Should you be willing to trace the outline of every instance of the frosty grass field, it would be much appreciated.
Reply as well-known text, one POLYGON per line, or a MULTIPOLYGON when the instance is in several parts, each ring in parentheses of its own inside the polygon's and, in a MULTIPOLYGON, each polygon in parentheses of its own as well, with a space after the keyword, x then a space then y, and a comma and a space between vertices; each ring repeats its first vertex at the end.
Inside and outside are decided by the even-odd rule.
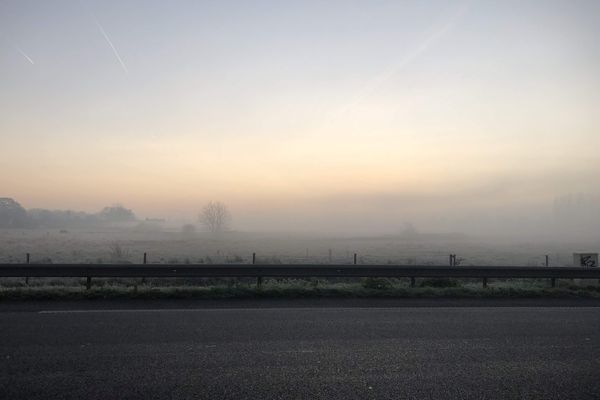
MULTIPOLYGON (((546 254, 552 266, 571 266, 573 251, 594 247, 594 242, 523 241, 512 238, 476 238, 457 234, 447 235, 424 234, 411 236, 345 237, 228 232, 217 236, 205 233, 184 233, 177 231, 143 231, 123 228, 100 230, 60 230, 54 229, 0 230, 0 263, 23 263, 28 252, 32 263, 141 263, 145 252, 148 256, 148 263, 220 263, 229 264, 250 263, 255 252, 257 263, 276 264, 351 264, 355 252, 358 264, 425 265, 448 265, 448 254, 456 254, 459 265, 498 266, 544 266, 546 254)), ((85 292, 80 279, 32 278, 26 284, 22 278, 1 278, 0 298, 28 298, 128 296, 147 297, 233 297, 290 295, 295 296, 467 296, 540 295, 597 297, 596 282, 561 282, 556 289, 549 289, 545 280, 494 280, 485 292, 478 281, 419 280, 416 288, 410 288, 405 280, 367 279, 321 279, 267 280, 261 288, 256 288, 254 279, 148 279, 143 281, 132 279, 95 279, 93 290, 85 292)))

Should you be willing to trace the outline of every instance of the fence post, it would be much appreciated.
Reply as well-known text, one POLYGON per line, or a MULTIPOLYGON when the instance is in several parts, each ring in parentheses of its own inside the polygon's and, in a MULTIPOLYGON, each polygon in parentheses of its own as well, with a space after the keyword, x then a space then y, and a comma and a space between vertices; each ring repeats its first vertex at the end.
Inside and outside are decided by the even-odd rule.
MULTIPOLYGON (((26 264, 29 264, 30 262, 30 253, 26 253, 26 264)), ((25 277, 25 282, 27 286, 29 283, 29 277, 25 277)))
POLYGON ((556 284, 556 278, 554 277, 552 278, 551 279, 551 287, 554 288, 555 288, 556 284))
POLYGON ((483 280, 483 287, 486 288, 487 288, 487 282, 488 284, 487 279, 487 277, 484 277, 483 280))
POLYGON ((450 254, 449 257, 449 265, 452 266, 453 266, 453 254, 450 254))
POLYGON ((358 254, 354 253, 353 260, 354 265, 358 264, 357 263, 357 255, 358 254))
POLYGON ((545 266, 548 267, 549 265, 549 256, 547 255, 545 255, 545 266))

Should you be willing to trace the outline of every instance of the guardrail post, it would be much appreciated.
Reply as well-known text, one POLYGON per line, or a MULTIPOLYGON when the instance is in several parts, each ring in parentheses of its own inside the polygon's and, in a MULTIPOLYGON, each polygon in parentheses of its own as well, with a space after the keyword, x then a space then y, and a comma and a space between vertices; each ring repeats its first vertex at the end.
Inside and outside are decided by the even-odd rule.
POLYGON ((488 284, 487 279, 487 277, 484 277, 483 280, 483 287, 486 288, 487 288, 487 282, 488 284))
POLYGON ((415 286, 415 277, 411 277, 410 280, 411 278, 411 287, 414 288, 415 286))
MULTIPOLYGON (((147 255, 145 251, 144 253, 144 264, 145 266, 148 261, 148 253, 147 255)), ((142 277, 142 285, 146 283, 146 276, 142 277)), ((135 286, 135 290, 137 291, 137 283, 135 286)))
POLYGON ((551 287, 554 288, 555 288, 556 284, 556 278, 554 277, 552 278, 551 279, 551 287))
POLYGON ((358 254, 354 253, 353 260, 353 264, 356 265, 357 263, 357 255, 358 254))
MULTIPOLYGON (((26 253, 26 264, 29 264, 30 262, 30 253, 26 253)), ((27 286, 29 283, 29 277, 25 277, 25 282, 27 286)))
MULTIPOLYGON (((262 284, 262 278, 263 277, 259 276, 257 278, 257 288, 261 288, 262 284)), ((256 262, 256 254, 257 253, 253 252, 252 257, 252 264, 254 265, 256 262)))
MULTIPOLYGON (((143 254, 143 264, 146 265, 147 263, 147 254, 145 251, 143 254)), ((141 283, 144 284, 145 284, 146 278, 144 277, 142 277, 141 283)), ((137 284, 136 286, 136 292, 137 290, 137 284)))
POLYGON ((88 276, 86 279, 86 288, 87 290, 91 289, 91 281, 92 281, 91 277, 88 276))

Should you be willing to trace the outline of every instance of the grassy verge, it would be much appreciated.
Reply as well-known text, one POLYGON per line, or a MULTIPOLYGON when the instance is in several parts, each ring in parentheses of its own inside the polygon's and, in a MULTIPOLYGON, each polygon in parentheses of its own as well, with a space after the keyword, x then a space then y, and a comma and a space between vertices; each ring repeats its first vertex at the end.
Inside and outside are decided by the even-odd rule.
POLYGON ((88 290, 84 286, 74 285, 41 284, 30 286, 0 286, 0 300, 57 300, 134 298, 141 299, 209 299, 244 298, 299 298, 332 297, 357 298, 498 298, 506 297, 519 298, 538 298, 542 297, 565 298, 600 298, 600 287, 579 285, 566 282, 552 289, 546 282, 502 281, 489 284, 487 288, 482 288, 481 283, 444 280, 421 280, 416 287, 410 287, 406 282, 394 280, 383 280, 365 279, 357 282, 345 283, 319 282, 300 280, 267 280, 259 288, 254 284, 244 283, 204 285, 182 285, 156 286, 151 284, 139 285, 128 285, 123 283, 105 282, 88 290))

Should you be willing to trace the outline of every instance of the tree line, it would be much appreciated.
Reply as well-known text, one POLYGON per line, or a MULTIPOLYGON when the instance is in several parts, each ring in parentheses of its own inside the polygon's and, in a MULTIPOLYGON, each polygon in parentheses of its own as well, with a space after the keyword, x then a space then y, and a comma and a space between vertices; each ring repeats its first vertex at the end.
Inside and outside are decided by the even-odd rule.
MULTIPOLYGON (((69 228, 102 226, 114 224, 129 223, 139 221, 133 211, 119 204, 108 206, 96 213, 88 213, 79 211, 65 210, 32 209, 27 210, 13 198, 0 198, 0 228, 69 228)), ((198 222, 205 226, 207 230, 213 233, 218 233, 230 229, 231 215, 225 203, 212 201, 203 207, 198 217, 198 222)))
POLYGON ((38 208, 27 210, 12 198, 0 198, 0 228, 32 228, 39 227, 52 228, 85 227, 114 223, 133 222, 138 221, 132 210, 126 208, 118 204, 105 207, 97 213, 90 213, 68 210, 51 210, 38 208))

